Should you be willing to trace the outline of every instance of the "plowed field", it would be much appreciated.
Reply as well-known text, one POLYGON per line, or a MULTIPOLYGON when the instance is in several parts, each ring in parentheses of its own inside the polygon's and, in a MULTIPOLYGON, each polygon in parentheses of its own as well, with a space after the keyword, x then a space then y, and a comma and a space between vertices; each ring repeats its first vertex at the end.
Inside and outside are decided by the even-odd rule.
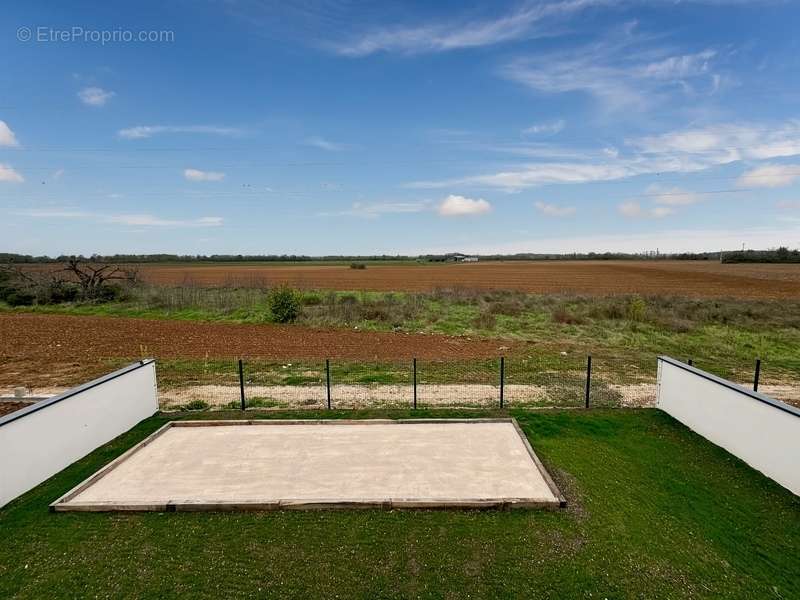
POLYGON ((347 265, 281 264, 222 264, 194 265, 188 264, 144 265, 139 269, 145 280, 157 284, 177 285, 190 284, 205 286, 290 284, 297 287, 342 290, 428 291, 445 287, 458 287, 482 289, 510 289, 538 293, 680 295, 697 297, 774 298, 800 298, 800 265, 768 265, 722 264, 711 261, 520 261, 449 264, 422 264, 414 265, 370 264, 363 270, 352 269, 347 265))
POLYGON ((418 358, 423 359, 458 359, 496 357, 509 347, 501 342, 444 336, 314 329, 298 326, 221 324, 215 323, 78 316, 13 314, 0 314, 0 386, 26 385, 32 388, 76 383, 108 371, 109 363, 123 359, 135 360, 146 357, 161 359, 187 359, 255 357, 280 361, 335 358, 375 361, 418 358))

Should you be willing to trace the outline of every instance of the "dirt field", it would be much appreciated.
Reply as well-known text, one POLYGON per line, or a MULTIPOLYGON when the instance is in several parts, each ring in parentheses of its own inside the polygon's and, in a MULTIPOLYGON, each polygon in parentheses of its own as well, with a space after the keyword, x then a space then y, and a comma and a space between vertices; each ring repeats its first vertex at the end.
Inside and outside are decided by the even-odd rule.
POLYGON ((509 343, 444 336, 314 329, 297 326, 261 325, 239 325, 198 322, 54 315, 0 314, 0 386, 26 385, 31 388, 77 383, 88 377, 98 375, 108 370, 106 361, 110 359, 153 357, 163 359, 187 359, 253 357, 278 360, 339 358, 375 361, 401 359, 484 358, 495 357, 508 348, 509 343))
POLYGON ((0 401, 0 416, 6 415, 26 407, 32 403, 26 402, 4 401, 0 401))
POLYGON ((684 295, 700 297, 773 298, 795 298, 800 296, 800 265, 760 265, 740 264, 726 265, 711 261, 538 261, 534 262, 490 262, 466 264, 370 265, 364 270, 351 269, 346 265, 271 264, 144 265, 139 268, 143 278, 151 283, 172 285, 191 284, 204 286, 289 284, 301 288, 348 290, 428 291, 438 288, 457 286, 482 289, 511 289, 539 293, 563 293, 604 294, 638 293, 644 295, 684 295))

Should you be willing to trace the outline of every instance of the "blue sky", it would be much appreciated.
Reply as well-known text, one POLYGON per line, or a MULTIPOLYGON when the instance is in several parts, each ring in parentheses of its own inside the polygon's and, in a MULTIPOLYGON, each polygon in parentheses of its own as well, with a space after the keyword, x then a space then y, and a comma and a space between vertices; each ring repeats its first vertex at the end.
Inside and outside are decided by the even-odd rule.
POLYGON ((427 2, 412 3, 211 1, 25 3, 5 6, 0 36, 0 209, 3 251, 37 254, 113 252, 341 254, 467 252, 675 251, 800 246, 800 3, 785 1, 561 0, 505 3, 427 2))

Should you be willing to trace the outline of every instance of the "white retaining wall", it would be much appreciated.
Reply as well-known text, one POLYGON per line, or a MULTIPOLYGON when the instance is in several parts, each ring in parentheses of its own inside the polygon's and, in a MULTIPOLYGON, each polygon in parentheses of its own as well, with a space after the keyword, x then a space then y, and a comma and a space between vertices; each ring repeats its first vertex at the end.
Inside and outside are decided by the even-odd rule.
POLYGON ((791 406, 670 358, 659 356, 657 406, 693 430, 726 450, 796 494, 800 496, 800 409, 791 406))
POLYGON ((0 418, 0 507, 49 478, 77 460, 126 431, 158 410, 155 369, 155 363, 151 360, 139 362, 63 393, 0 418))

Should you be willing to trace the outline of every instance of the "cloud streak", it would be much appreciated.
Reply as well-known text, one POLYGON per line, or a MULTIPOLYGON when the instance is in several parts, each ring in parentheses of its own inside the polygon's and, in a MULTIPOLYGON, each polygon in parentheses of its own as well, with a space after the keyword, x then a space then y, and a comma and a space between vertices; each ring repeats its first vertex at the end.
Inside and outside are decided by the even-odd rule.
POLYGON ((316 213, 319 217, 329 217, 348 216, 367 219, 375 219, 383 215, 390 214, 407 214, 418 213, 430 210, 430 202, 378 202, 372 203, 354 202, 349 209, 341 211, 316 213))
POLYGON ((800 177, 800 165, 790 165, 768 164, 753 169, 746 172, 739 178, 737 183, 740 187, 751 188, 769 188, 784 187, 790 185, 800 177))
MULTIPOLYGON (((436 189, 456 186, 485 187, 511 191, 551 184, 573 184, 617 180, 657 173, 691 173, 743 160, 763 160, 800 155, 800 120, 790 120, 779 124, 739 123, 716 124, 705 127, 678 130, 659 135, 636 138, 626 140, 625 149, 602 154, 603 158, 567 161, 544 161, 524 164, 498 172, 464 176, 460 178, 408 182, 405 187, 417 189, 436 189)), ((769 180, 770 172, 750 175, 749 181, 769 180)))
POLYGON ((562 118, 554 121, 538 123, 531 126, 523 130, 522 133, 526 135, 553 135, 562 131, 566 127, 566 123, 562 118))
POLYGON ((49 208, 45 209, 32 209, 13 213, 21 216, 46 219, 76 219, 92 221, 102 223, 144 227, 175 228, 214 227, 221 226, 224 220, 220 217, 209 216, 192 219, 168 219, 148 214, 107 214, 69 208, 49 208))
POLYGON ((562 19, 589 8, 617 4, 616 0, 563 0, 548 2, 527 2, 514 12, 493 18, 474 20, 457 19, 446 22, 424 24, 413 26, 375 29, 352 38, 342 43, 330 45, 334 52, 346 57, 362 57, 381 52, 396 53, 408 55, 443 52, 494 45, 500 43, 552 34, 552 27, 562 19))
POLYGON ((119 130, 118 137, 125 139, 144 139, 163 134, 197 134, 214 135, 228 137, 238 137, 246 133, 242 129, 231 127, 223 127, 211 125, 190 125, 186 126, 178 125, 141 125, 119 130))
POLYGON ((330 141, 320 136, 313 136, 303 141, 305 145, 317 148, 323 150, 333 152, 341 151, 347 148, 346 145, 330 141))
POLYGON ((204 171, 192 168, 186 168, 183 173, 185 179, 189 181, 198 182, 209 182, 222 181, 225 177, 225 173, 212 171, 204 171))
POLYGON ((652 47, 649 39, 636 33, 636 22, 628 24, 605 39, 582 47, 539 53, 534 56, 514 59, 500 68, 499 75, 524 86, 539 94, 579 93, 592 97, 606 112, 644 111, 676 92, 686 95, 711 94, 719 88, 721 77, 713 71, 713 62, 717 54, 714 49, 704 49, 695 53, 677 53, 668 47, 652 47))
POLYGON ((546 216, 551 217, 556 217, 561 218, 573 216, 576 212, 576 208, 569 206, 562 206, 538 201, 533 204, 537 211, 546 216))

